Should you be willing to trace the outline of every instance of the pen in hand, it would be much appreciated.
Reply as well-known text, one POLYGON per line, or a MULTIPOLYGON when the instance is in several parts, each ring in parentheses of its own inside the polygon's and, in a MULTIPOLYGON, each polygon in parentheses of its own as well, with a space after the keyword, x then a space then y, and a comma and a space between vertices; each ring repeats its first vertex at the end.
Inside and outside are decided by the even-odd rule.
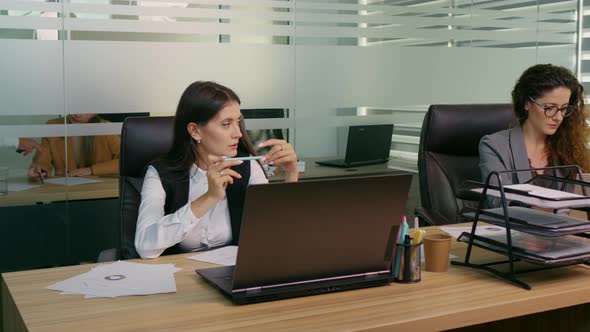
POLYGON ((42 171, 40 171, 36 174, 38 174, 39 179, 42 185, 43 184, 44 184, 43 176, 42 175, 42 171))

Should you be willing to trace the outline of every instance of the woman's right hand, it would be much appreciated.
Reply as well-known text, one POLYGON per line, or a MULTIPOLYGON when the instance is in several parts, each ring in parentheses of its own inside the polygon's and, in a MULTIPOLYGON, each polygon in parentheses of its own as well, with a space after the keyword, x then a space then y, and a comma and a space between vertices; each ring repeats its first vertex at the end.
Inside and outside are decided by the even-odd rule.
POLYGON ((31 180, 35 180, 37 181, 41 178, 46 178, 48 174, 47 173, 46 171, 42 169, 39 165, 32 164, 28 170, 28 176, 31 180))
POLYGON ((236 165, 243 163, 243 161, 224 161, 223 157, 209 156, 209 165, 207 173, 208 181, 208 190, 207 195, 217 200, 221 200, 225 195, 225 191, 228 184, 233 184, 234 178, 243 178, 240 174, 230 168, 236 165))

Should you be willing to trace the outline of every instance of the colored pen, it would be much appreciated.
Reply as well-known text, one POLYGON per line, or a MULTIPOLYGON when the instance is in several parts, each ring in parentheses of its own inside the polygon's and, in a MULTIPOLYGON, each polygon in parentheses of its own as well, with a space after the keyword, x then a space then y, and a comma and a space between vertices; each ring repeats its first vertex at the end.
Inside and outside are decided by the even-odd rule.
POLYGON ((396 260, 398 248, 398 243, 402 229, 402 225, 400 224, 398 227, 396 235, 394 239, 394 247, 391 264, 391 271, 393 275, 396 260))
POLYGON ((225 158, 224 161, 239 161, 256 160, 260 160, 264 158, 264 156, 250 156, 246 157, 239 157, 229 158, 225 158))
MULTIPOLYGON (((412 243, 413 245, 417 245, 421 243, 426 232, 426 231, 422 229, 419 229, 415 232, 414 237, 412 243)), ((414 247, 412 247, 411 252, 411 261, 413 261, 416 254, 416 248, 414 247)))
POLYGON ((38 176, 41 183, 42 184, 44 184, 43 175, 42 177, 42 172, 40 172, 42 171, 38 172, 38 176))
POLYGON ((411 239, 409 235, 406 235, 403 244, 404 242, 404 264, 402 278, 403 280, 410 281, 411 277, 411 271, 412 263, 410 255, 411 250, 408 250, 408 248, 411 248, 411 239))
MULTIPOLYGON (((404 216, 401 227, 402 227, 400 234, 400 236, 397 240, 397 243, 403 245, 405 237, 408 231, 408 225, 406 219, 406 217, 404 216)), ((393 273, 395 278, 399 275, 399 271, 402 255, 402 249, 398 248, 395 259, 394 269, 393 273)))

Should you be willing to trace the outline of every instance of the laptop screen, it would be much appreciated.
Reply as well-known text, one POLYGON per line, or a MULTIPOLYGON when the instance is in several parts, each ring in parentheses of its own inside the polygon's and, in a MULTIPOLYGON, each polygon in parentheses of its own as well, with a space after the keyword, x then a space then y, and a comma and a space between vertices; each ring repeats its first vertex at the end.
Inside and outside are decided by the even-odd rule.
POLYGON ((388 160, 390 151, 393 129, 393 124, 385 124, 383 125, 373 125, 351 126, 349 128, 345 160, 346 163, 350 163, 363 162, 377 160, 388 160))
POLYGON ((361 177, 290 183, 277 183, 249 186, 246 194, 240 240, 233 285, 233 290, 351 275, 389 270, 394 231, 401 221, 408 195, 411 178, 410 174, 370 177, 361 177))

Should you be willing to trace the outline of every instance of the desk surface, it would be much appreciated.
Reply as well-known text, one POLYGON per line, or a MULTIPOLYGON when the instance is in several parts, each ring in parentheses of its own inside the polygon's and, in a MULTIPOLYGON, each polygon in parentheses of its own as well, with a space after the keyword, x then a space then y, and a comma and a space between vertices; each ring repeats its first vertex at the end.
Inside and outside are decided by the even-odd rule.
MULTIPOLYGON (((101 182, 96 183, 72 186, 66 186, 51 184, 45 184, 40 187, 17 192, 10 192, 5 196, 0 196, 0 206, 23 204, 34 204, 38 202, 44 202, 74 200, 99 199, 104 198, 117 198, 119 194, 118 189, 118 178, 100 177, 89 177, 101 180, 101 182)), ((387 166, 400 164, 390 160, 389 163, 351 168, 342 168, 321 166, 314 163, 315 160, 325 160, 325 158, 306 159, 306 171, 300 175, 300 180, 356 176, 375 175, 404 173, 405 169, 403 163, 401 169, 392 169, 387 166)), ((28 178, 19 178, 17 179, 9 179, 9 181, 16 181, 20 183, 28 183, 28 178)), ((282 181, 282 176, 279 174, 269 179, 272 181, 282 181)), ((40 184, 35 182, 30 184, 40 184)))
POLYGON ((391 160, 387 163, 386 163, 348 168, 344 168, 324 166, 316 164, 315 161, 333 159, 337 159, 337 157, 331 158, 313 158, 305 159, 305 172, 300 174, 300 179, 305 180, 327 178, 348 177, 374 175, 392 174, 396 174, 412 172, 416 172, 415 168, 415 164, 410 161, 405 162, 396 160, 391 160))
MULTIPOLYGON (((49 285, 90 270, 92 265, 87 265, 9 273, 3 274, 2 290, 5 331, 28 331, 70 331, 171 330, 177 331, 200 330, 311 331, 351 331, 368 330, 425 331, 449 329, 514 317, 590 302, 590 269, 582 265, 549 270, 523 275, 522 279, 531 283, 533 290, 526 291, 488 273, 452 265, 447 273, 423 272, 421 282, 414 284, 394 284, 386 286, 241 306, 234 305, 194 273, 194 269, 213 265, 185 259, 188 254, 163 257, 143 263, 174 263, 183 270, 176 273, 177 293, 156 295, 84 300, 80 295, 62 295, 58 292, 44 289, 49 285)), ((463 257, 465 244, 453 242, 453 253, 463 257)), ((473 258, 489 258, 484 251, 475 250, 473 258)))
MULTIPOLYGON (((88 177, 90 178, 100 180, 101 182, 71 186, 58 185, 47 183, 36 188, 15 192, 8 192, 8 195, 0 196, 0 206, 22 204, 33 204, 39 202, 66 201, 67 200, 80 200, 118 197, 118 178, 112 177, 88 177)), ((28 179, 24 178, 10 179, 9 177, 8 182, 15 181, 19 183, 28 183, 28 179)), ((40 184, 31 182, 30 184, 40 184)))

